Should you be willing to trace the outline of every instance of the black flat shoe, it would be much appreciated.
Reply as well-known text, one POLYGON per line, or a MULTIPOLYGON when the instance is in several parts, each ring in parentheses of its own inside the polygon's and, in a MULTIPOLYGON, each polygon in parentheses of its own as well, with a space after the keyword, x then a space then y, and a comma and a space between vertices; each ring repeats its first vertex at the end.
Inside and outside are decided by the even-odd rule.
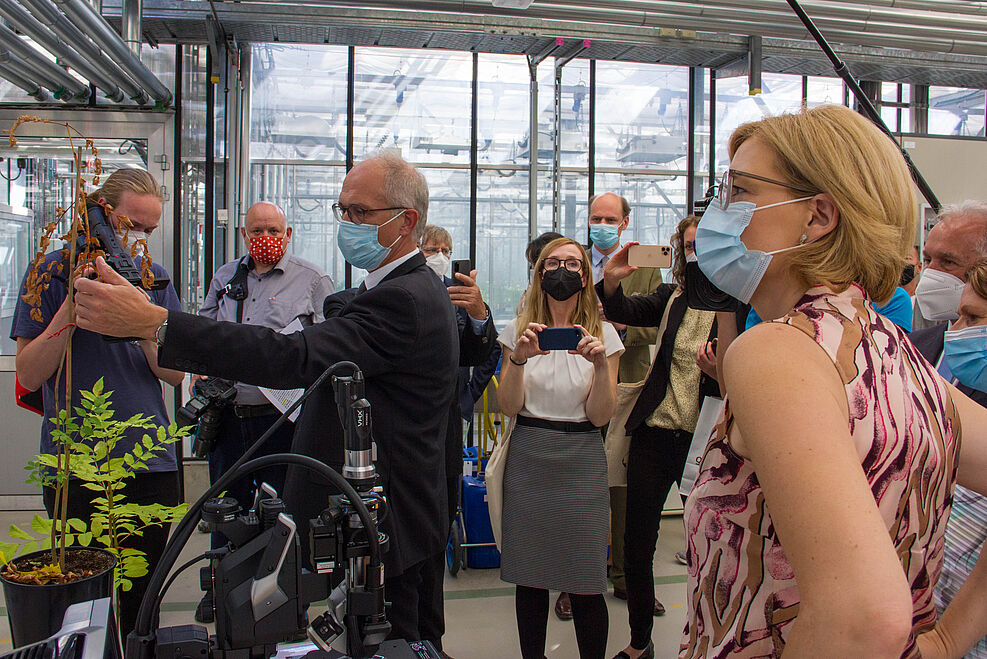
MULTIPOLYGON (((638 659, 655 659, 653 642, 649 641, 647 646, 638 657, 638 659)), ((619 651, 612 659, 630 659, 630 657, 625 651, 619 651)))

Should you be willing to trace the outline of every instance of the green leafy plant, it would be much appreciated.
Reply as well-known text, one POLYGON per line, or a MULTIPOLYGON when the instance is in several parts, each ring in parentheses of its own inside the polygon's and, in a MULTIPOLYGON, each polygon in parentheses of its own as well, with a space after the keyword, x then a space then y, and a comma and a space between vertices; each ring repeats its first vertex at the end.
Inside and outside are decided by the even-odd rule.
MULTIPOLYGON (((186 512, 187 504, 173 505, 128 503, 122 490, 137 472, 145 469, 150 458, 165 453, 168 445, 179 441, 188 434, 188 428, 180 428, 174 423, 167 427, 156 425, 151 417, 137 414, 125 420, 114 419, 110 397, 113 391, 104 391, 102 377, 90 391, 81 391, 81 406, 75 408, 75 417, 60 409, 53 438, 60 448, 59 455, 41 455, 27 466, 30 473, 29 482, 58 488, 67 476, 63 466, 69 464, 68 473, 83 483, 82 487, 93 492, 92 504, 95 511, 89 520, 67 519, 63 522, 36 515, 30 527, 34 534, 12 525, 8 533, 13 542, 0 542, 0 561, 8 563, 7 558, 41 549, 53 549, 63 537, 65 546, 101 546, 115 555, 117 559, 114 577, 115 586, 125 591, 131 588, 132 579, 147 575, 148 563, 143 552, 127 547, 128 539, 141 536, 148 527, 178 521, 186 512), (129 451, 113 458, 117 445, 126 438, 127 431, 136 428, 148 431, 129 451)), ((49 574, 58 562, 53 554, 49 566, 21 572, 24 581, 32 582, 49 574)), ((17 572, 8 564, 6 577, 17 572)))

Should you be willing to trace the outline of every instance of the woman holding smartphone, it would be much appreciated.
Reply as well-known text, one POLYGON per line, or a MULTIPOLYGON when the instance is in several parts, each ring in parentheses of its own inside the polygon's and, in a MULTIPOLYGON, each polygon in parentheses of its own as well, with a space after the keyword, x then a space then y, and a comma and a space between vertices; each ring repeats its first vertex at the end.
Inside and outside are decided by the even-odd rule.
POLYGON ((614 659, 653 659, 655 652, 652 642, 653 616, 664 614, 664 606, 656 599, 653 568, 662 510, 672 484, 680 482, 703 399, 721 395, 716 380, 701 371, 696 362, 697 354, 707 350, 717 334, 715 312, 689 309, 684 293, 686 261, 694 256, 693 248, 699 218, 691 214, 680 221, 672 238, 674 283, 662 284, 650 295, 624 297, 620 281, 637 269, 627 264, 627 255, 634 243, 629 243, 611 258, 597 287, 608 319, 633 326, 665 326, 647 379, 625 425, 630 441, 627 463, 627 500, 624 541, 624 570, 627 587, 628 618, 631 634, 630 642, 614 659))
POLYGON ((504 354, 498 400, 503 413, 516 416, 504 474, 501 579, 516 584, 516 616, 523 659, 544 658, 550 589, 570 592, 580 659, 603 659, 609 627, 605 598, 609 503, 606 459, 599 428, 607 423, 614 412, 618 359, 624 348, 614 327, 600 320, 595 292, 590 283, 591 265, 584 249, 572 239, 559 238, 546 245, 539 256, 521 314, 509 323, 499 338, 504 354), (539 343, 539 333, 548 328, 578 328, 581 338, 568 349, 543 350, 539 343))

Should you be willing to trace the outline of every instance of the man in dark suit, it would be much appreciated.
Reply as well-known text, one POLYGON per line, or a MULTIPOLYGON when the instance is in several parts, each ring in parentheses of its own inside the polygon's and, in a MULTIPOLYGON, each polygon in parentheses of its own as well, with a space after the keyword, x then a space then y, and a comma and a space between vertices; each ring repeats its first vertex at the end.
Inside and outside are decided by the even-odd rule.
MULTIPOLYGON (((443 448, 450 409, 454 400, 459 358, 455 319, 446 289, 429 268, 416 245, 427 221, 428 189, 423 175, 396 155, 381 155, 359 163, 347 174, 334 209, 339 220, 337 239, 344 258, 369 272, 362 287, 336 316, 288 336, 264 327, 218 322, 188 314, 161 312, 100 262, 98 267, 105 280, 76 287, 79 326, 106 334, 155 338, 159 345, 159 362, 197 373, 282 389, 306 387, 329 366, 341 360, 355 361, 364 373, 366 397, 372 405, 376 460, 390 511, 382 526, 390 535, 390 548, 385 557, 385 596, 393 605, 388 613, 394 638, 419 639, 418 594, 424 562, 445 547, 448 531, 443 448)), ((343 438, 330 385, 314 392, 301 409, 292 451, 317 458, 340 471, 343 461, 343 438)), ((300 470, 289 471, 285 500, 307 547, 308 522, 326 507, 331 488, 321 479, 300 470)))
MULTIPOLYGON (((434 225, 428 225, 421 239, 422 252, 426 257, 426 262, 447 288, 451 302, 455 307, 459 344, 458 395, 451 404, 445 439, 445 478, 448 507, 448 525, 452 523, 458 508, 458 485, 463 463, 462 447, 463 441, 462 421, 466 411, 461 405, 460 400, 468 385, 471 367, 485 362, 496 344, 496 332, 490 312, 475 281, 476 271, 471 271, 470 276, 458 274, 456 280, 446 277, 452 253, 452 239, 447 230, 434 225)), ((419 595, 419 629, 422 640, 430 640, 443 657, 449 657, 442 649, 441 639, 445 631, 443 584, 445 568, 445 546, 427 561, 422 571, 419 595)), ((330 318, 342 312, 357 293, 357 289, 351 288, 327 297, 323 305, 324 317, 330 318)), ((468 412, 472 414, 472 400, 468 412)))

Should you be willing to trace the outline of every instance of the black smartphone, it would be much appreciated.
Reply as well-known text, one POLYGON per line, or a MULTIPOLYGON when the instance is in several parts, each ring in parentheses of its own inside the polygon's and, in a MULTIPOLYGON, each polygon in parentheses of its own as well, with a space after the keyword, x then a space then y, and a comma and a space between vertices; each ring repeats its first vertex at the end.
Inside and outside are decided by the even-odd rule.
POLYGON ((538 333, 538 337, 539 347, 543 350, 574 350, 583 336, 579 328, 571 327, 564 327, 562 328, 547 328, 538 333))
POLYGON ((460 273, 468 277, 469 277, 472 270, 472 262, 468 259, 452 260, 452 267, 453 279, 458 280, 455 276, 455 274, 460 273))

